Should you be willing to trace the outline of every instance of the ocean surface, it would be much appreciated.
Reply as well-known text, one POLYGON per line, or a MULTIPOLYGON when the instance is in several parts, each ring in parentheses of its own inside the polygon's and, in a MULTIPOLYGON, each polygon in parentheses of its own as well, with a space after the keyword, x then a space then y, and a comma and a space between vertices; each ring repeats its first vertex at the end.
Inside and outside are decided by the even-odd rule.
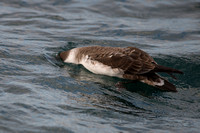
POLYGON ((200 132, 200 0, 167 0, 163 1, 159 0, 1 0, 0 3, 0 133, 109 133, 143 133, 147 132, 156 133, 196 133, 200 132), (131 46, 139 48, 150 54, 160 64, 178 69, 184 72, 184 75, 176 75, 178 80, 173 79, 167 75, 162 75, 171 82, 176 85, 178 92, 162 92, 157 89, 141 83, 134 83, 126 85, 125 89, 117 88, 115 84, 121 79, 92 74, 80 65, 65 64, 56 58, 57 53, 75 47, 90 46, 93 45, 123 47, 131 46))

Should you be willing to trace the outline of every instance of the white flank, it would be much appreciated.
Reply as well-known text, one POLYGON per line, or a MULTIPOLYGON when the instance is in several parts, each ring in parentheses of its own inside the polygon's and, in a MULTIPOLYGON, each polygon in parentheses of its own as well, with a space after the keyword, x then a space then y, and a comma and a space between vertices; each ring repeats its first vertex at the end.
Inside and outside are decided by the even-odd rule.
POLYGON ((103 64, 97 61, 91 60, 88 56, 87 54, 80 62, 80 64, 81 64, 87 69, 92 72, 96 74, 106 75, 109 76, 122 78, 123 73, 124 74, 123 70, 117 68, 113 69, 109 66, 103 64))

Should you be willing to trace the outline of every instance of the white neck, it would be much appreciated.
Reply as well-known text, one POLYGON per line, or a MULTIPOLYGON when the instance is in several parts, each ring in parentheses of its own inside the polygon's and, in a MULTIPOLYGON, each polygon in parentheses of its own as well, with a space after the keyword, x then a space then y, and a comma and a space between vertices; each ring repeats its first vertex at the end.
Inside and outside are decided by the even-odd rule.
POLYGON ((68 56, 64 61, 64 62, 69 63, 79 64, 77 57, 76 59, 77 55, 78 52, 76 48, 73 49, 71 49, 68 56))

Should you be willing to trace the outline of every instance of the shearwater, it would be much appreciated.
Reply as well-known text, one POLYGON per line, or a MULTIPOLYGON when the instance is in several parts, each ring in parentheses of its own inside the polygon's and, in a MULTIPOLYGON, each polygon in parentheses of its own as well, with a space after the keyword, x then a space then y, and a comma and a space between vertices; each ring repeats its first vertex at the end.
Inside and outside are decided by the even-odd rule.
POLYGON ((94 73, 104 75, 121 78, 135 81, 139 81, 158 88, 162 90, 167 91, 177 92, 177 90, 175 86, 171 83, 170 83, 165 79, 157 74, 159 72, 163 72, 168 74, 174 78, 176 78, 171 74, 174 73, 184 74, 181 71, 171 68, 157 64, 153 58, 150 55, 143 51, 137 48, 133 47, 127 47, 123 48, 119 47, 112 47, 92 46, 88 46, 90 47, 86 47, 74 48, 70 50, 64 51, 59 53, 60 58, 66 63, 82 64, 85 68, 94 73))

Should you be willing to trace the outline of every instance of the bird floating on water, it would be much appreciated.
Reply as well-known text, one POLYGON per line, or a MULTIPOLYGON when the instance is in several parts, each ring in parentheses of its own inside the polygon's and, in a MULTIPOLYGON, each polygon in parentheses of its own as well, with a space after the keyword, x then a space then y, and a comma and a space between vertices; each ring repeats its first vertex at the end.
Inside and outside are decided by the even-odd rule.
POLYGON ((168 74, 174 78, 175 78, 172 74, 172 73, 176 73, 183 74, 181 71, 171 68, 160 65, 155 62, 154 59, 145 52, 137 48, 133 47, 127 47, 123 48, 117 47, 112 47, 92 46, 88 46, 90 47, 86 47, 74 48, 70 50, 59 53, 60 58, 66 63, 81 64, 87 69, 92 72, 96 74, 106 75, 108 76, 131 80, 135 81, 139 81, 158 88, 162 90, 167 91, 177 92, 176 87, 165 79, 157 74, 157 72, 163 72, 168 74))

